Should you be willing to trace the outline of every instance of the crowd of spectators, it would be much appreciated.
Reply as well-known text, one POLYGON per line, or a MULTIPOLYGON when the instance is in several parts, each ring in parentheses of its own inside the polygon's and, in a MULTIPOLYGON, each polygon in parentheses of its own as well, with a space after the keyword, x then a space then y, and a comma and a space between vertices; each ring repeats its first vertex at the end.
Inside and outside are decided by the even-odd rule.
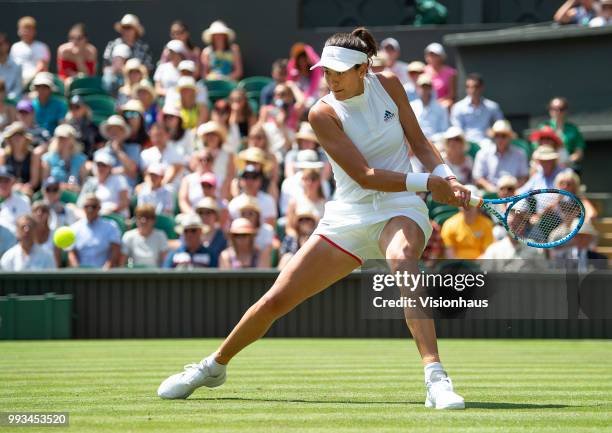
POLYGON ((612 0, 566 0, 555 13, 553 18, 555 22, 562 25, 573 24, 582 26, 597 27, 612 25, 612 0))
MULTIPOLYGON (((137 16, 128 13, 114 25, 118 35, 104 47, 100 66, 97 49, 88 41, 86 26, 78 23, 68 30, 68 41, 57 48, 57 74, 49 73, 50 48, 37 38, 35 19, 29 16, 19 19, 17 33, 19 40, 12 43, 6 33, 0 33, 0 268, 10 270, 68 267, 112 268, 117 267, 228 268, 284 266, 313 232, 334 189, 331 166, 306 118, 309 109, 328 89, 320 69, 309 70, 320 58, 314 47, 300 42, 271 65, 271 75, 255 94, 238 85, 221 97, 215 96, 209 84, 223 79, 234 84, 245 77, 236 32, 218 19, 202 32, 203 49, 199 48, 183 21, 172 22, 169 39, 159 59, 154 59, 146 39, 145 28, 137 16), (113 111, 100 118, 83 94, 69 91, 74 80, 98 75, 103 91, 114 99, 113 111), (67 224, 76 232, 76 243, 64 252, 52 244, 54 230, 67 224)), ((373 71, 391 70, 400 79, 426 136, 436 145, 461 182, 471 185, 475 194, 511 195, 529 188, 560 187, 582 195, 579 173, 586 146, 578 128, 568 121, 569 102, 560 96, 550 99, 548 120, 526 140, 521 140, 497 103, 485 97, 485 79, 475 72, 458 84, 456 70, 446 63, 445 47, 435 41, 424 48, 423 59, 402 59, 399 41, 386 37, 372 63, 373 71), (457 100, 458 85, 465 85, 466 98, 457 100)), ((435 229, 425 253, 428 258, 526 257, 529 253, 497 228, 480 210, 463 210, 443 222, 432 220, 435 229)), ((560 22, 584 21, 589 13, 595 19, 593 1, 568 2, 559 14, 560 22)), ((590 252, 597 233, 588 220, 581 233, 592 237, 571 247, 590 252)), ((598 213, 584 197, 589 221, 598 213)), ((609 1, 602 0, 596 10, 609 11, 609 1)), ((413 169, 422 170, 420 162, 412 156, 413 169)))

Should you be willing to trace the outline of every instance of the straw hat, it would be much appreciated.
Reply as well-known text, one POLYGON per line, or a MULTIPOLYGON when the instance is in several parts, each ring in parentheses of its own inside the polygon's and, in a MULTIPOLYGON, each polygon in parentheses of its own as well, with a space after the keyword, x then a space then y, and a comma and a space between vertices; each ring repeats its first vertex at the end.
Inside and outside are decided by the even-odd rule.
POLYGON ((424 73, 420 75, 417 80, 417 85, 420 86, 432 86, 432 77, 427 74, 424 73))
POLYGON ((122 116, 118 115, 111 115, 107 120, 102 123, 100 127, 100 131, 103 137, 108 139, 109 137, 108 132, 109 128, 113 126, 117 126, 123 129, 125 137, 130 135, 131 129, 122 116))
POLYGON ((222 142, 225 142, 227 138, 227 129, 223 125, 216 121, 210 121, 202 124, 197 128, 196 133, 198 137, 202 138, 206 134, 211 133, 215 133, 219 135, 222 142))
POLYGON ((79 135, 76 129, 72 126, 68 124, 60 124, 55 128, 53 136, 56 137, 67 138, 71 138, 76 139, 79 135))
POLYGON ((196 72, 196 65, 194 61, 192 60, 182 60, 178 65, 178 70, 181 71, 188 71, 192 73, 196 72))
POLYGON ((266 153, 262 149, 255 147, 250 147, 238 153, 238 169, 241 170, 243 169, 247 162, 254 162, 262 165, 264 171, 267 172, 270 168, 270 162, 267 158, 266 153))
POLYGON ((4 140, 10 139, 12 137, 17 134, 22 134, 27 140, 31 142, 33 138, 27 131, 27 127, 23 122, 19 121, 15 121, 6 127, 2 135, 4 140))
POLYGON ((387 53, 383 50, 379 50, 376 55, 371 58, 372 63, 371 64, 372 67, 384 67, 387 65, 388 57, 387 53))
POLYGON ((319 160, 319 155, 315 150, 309 149, 299 150, 294 166, 299 169, 319 169, 323 168, 325 164, 319 160))
POLYGON ((198 201, 195 207, 196 210, 203 209, 213 210, 213 211, 217 212, 219 211, 219 207, 217 201, 212 197, 204 197, 198 201))
POLYGON ((316 221, 320 220, 320 214, 316 207, 311 204, 313 203, 307 202, 301 202, 297 204, 296 213, 296 219, 307 217, 309 217, 316 221))
POLYGON ((318 139, 312 127, 309 122, 301 122, 299 130, 295 136, 296 140, 302 139, 312 141, 318 143, 318 139))
POLYGON ((181 117, 181 115, 179 107, 174 104, 165 103, 162 109, 162 113, 165 115, 169 115, 177 117, 181 117))
POLYGON ((541 161, 554 160, 559 158, 559 155, 553 147, 548 145, 543 145, 536 148, 532 156, 532 159, 541 161))
POLYGON ((93 159, 95 163, 100 163, 111 167, 115 165, 116 162, 115 159, 111 153, 105 149, 102 149, 96 152, 95 151, 94 157, 93 159))
POLYGON ((185 215, 181 218, 181 222, 180 227, 182 233, 185 229, 193 228, 197 228, 202 229, 204 225, 201 219, 198 215, 194 213, 189 214, 185 215))
POLYGON ((143 79, 135 86, 132 92, 132 98, 137 98, 137 95, 140 90, 143 90, 149 93, 152 97, 154 100, 157 96, 154 88, 151 84, 147 79, 143 79))
POLYGON ((52 91, 56 91, 57 89, 54 82, 54 77, 52 73, 46 72, 38 72, 34 78, 29 89, 34 90, 38 86, 45 86, 49 87, 52 91))
POLYGON ((232 234, 248 234, 253 235, 258 231, 249 220, 245 218, 238 218, 231 222, 229 233, 232 234))
POLYGON ((533 142, 537 142, 542 139, 547 138, 553 141, 558 147, 563 145, 563 141, 557 134, 553 128, 547 125, 542 128, 534 132, 529 136, 529 140, 533 142))
POLYGON ((129 58, 131 59, 127 60, 123 68, 123 71, 124 75, 128 75, 130 71, 136 70, 140 72, 143 76, 147 76, 147 71, 146 67, 142 64, 141 60, 137 58, 129 58))
POLYGON ((511 124, 508 120, 502 119, 504 120, 499 120, 494 123, 492 127, 488 131, 488 135, 493 138, 497 134, 502 134, 508 136, 512 138, 516 138, 516 134, 512 128, 511 124))
POLYGON ((144 113, 144 108, 141 102, 137 99, 129 99, 125 104, 120 107, 121 112, 132 111, 142 114, 144 113))
POLYGON ((261 214, 261 210, 258 202, 256 198, 245 194, 244 194, 237 197, 235 202, 236 208, 240 211, 247 209, 253 210, 261 214))
POLYGON ((423 62, 419 61, 413 61, 408 64, 408 72, 416 72, 421 73, 425 71, 426 66, 423 62))
POLYGON ((502 175, 497 182, 496 186, 499 188, 510 187, 517 188, 518 186, 518 181, 515 176, 509 175, 502 175))
POLYGON ((203 41, 207 44, 211 44, 212 40, 212 36, 215 34, 223 34, 227 35, 230 43, 234 41, 235 37, 235 32, 230 28, 221 20, 217 20, 212 23, 209 28, 203 31, 202 36, 203 41))
POLYGON ((127 44, 121 43, 114 46, 111 52, 111 58, 118 57, 120 57, 126 59, 126 60, 130 58, 132 53, 131 49, 127 44))
POLYGON ((114 24, 114 28, 117 32, 121 32, 122 27, 132 27, 136 29, 139 35, 139 38, 143 36, 145 32, 144 28, 141 24, 138 17, 133 14, 125 14, 120 21, 114 24))
POLYGON ((465 150, 469 150, 469 145, 465 138, 464 132, 462 128, 455 126, 450 126, 441 136, 441 140, 445 146, 450 139, 459 139, 464 142, 464 146, 465 150))

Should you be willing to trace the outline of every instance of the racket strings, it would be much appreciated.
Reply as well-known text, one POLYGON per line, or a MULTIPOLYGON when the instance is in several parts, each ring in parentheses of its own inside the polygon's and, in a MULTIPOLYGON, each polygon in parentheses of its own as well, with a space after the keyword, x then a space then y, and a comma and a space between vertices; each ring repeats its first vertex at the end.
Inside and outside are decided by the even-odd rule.
POLYGON ((582 212, 582 207, 574 198, 556 193, 538 193, 520 200, 510 207, 507 217, 508 226, 513 235, 521 241, 528 241, 539 244, 545 244, 555 242, 568 236, 575 228, 582 212))

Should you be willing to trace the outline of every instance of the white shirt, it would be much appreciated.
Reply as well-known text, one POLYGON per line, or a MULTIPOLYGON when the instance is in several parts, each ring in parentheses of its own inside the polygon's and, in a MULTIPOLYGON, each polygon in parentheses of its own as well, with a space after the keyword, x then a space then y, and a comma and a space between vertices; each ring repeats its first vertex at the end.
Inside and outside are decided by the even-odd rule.
POLYGON ((274 229, 270 224, 264 223, 259 228, 254 241, 255 246, 261 251, 272 245, 273 240, 274 236, 274 229))
POLYGON ((194 151, 196 139, 195 135, 195 131, 193 129, 185 130, 183 136, 178 140, 170 140, 168 143, 168 147, 173 147, 180 156, 181 156, 183 164, 188 165, 191 157, 194 151))
POLYGON ((434 135, 444 132, 449 128, 449 116, 447 110, 438 103, 435 99, 431 99, 428 105, 424 105, 423 100, 419 98, 410 103, 420 126, 425 136, 431 140, 434 135))
MULTIPOLYGON (((277 218, 277 208, 276 203, 273 197, 269 194, 262 191, 258 191, 256 198, 261 212, 261 216, 262 220, 269 218, 277 218)), ((232 219, 238 218, 240 215, 239 209, 238 207, 242 200, 241 197, 246 195, 246 193, 242 193, 234 198, 229 202, 228 207, 229 212, 232 219)))
POLYGON ((174 88, 177 84, 180 77, 180 73, 178 69, 170 62, 166 62, 158 66, 153 77, 155 82, 159 82, 162 88, 168 90, 174 88))
MULTIPOLYGON (((168 167, 177 164, 183 165, 183 158, 174 142, 168 142, 163 151, 160 151, 158 147, 154 146, 144 150, 141 153, 141 163, 144 170, 153 163, 162 163, 167 165, 168 167)), ((183 169, 174 178, 172 182, 168 185, 175 191, 178 191, 183 175, 183 169)))
POLYGON ((175 204, 174 201, 174 195, 171 189, 167 185, 163 185, 159 188, 152 191, 151 184, 145 183, 137 194, 137 205, 141 206, 145 204, 149 204, 155 207, 156 214, 173 214, 175 204))
POLYGON ((17 218, 23 215, 30 214, 31 208, 29 199, 25 196, 13 192, 10 197, 0 203, 0 220, 4 226, 16 234, 16 222, 17 218))
POLYGON ((612 25, 612 18, 607 19, 602 16, 599 16, 594 18, 589 22, 589 26, 592 27, 599 27, 603 26, 612 25))
POLYGON ((33 245, 29 255, 25 253, 20 243, 18 243, 7 251, 4 254, 0 260, 0 269, 7 271, 38 270, 45 269, 55 269, 56 265, 53 257, 43 246, 36 244, 33 245))
POLYGON ((146 238, 141 235, 136 228, 128 231, 123 235, 121 247, 122 253, 130 258, 132 265, 152 267, 161 267, 162 263, 159 262, 160 254, 168 251, 167 238, 166 234, 160 230, 156 229, 146 238))
MULTIPOLYGON (((86 191, 90 191, 93 185, 87 183, 94 183, 95 188, 94 191, 101 203, 102 214, 109 213, 109 210, 119 204, 119 195, 121 191, 128 191, 128 184, 125 176, 117 174, 113 174, 108 177, 104 183, 101 183, 98 178, 90 178, 82 189, 86 191)), ((126 217, 128 216, 127 209, 120 213, 126 217)), ((79 205, 82 205, 82 201, 83 191, 79 199, 79 205)))
MULTIPOLYGON (((304 197, 304 192, 302 180, 302 171, 299 171, 292 176, 284 180, 281 185, 281 189, 279 203, 280 210, 282 215, 286 215, 291 198, 299 199, 304 197)), ((331 188, 328 181, 323 181, 321 185, 326 200, 331 196, 331 188)))
POLYGON ((391 71, 396 75, 402 84, 402 85, 406 84, 410 80, 408 72, 408 64, 402 61, 397 60, 392 67, 388 68, 391 71))
POLYGON ((42 61, 49 62, 50 58, 50 52, 48 47, 45 43, 38 41, 33 41, 32 44, 28 44, 23 41, 20 41, 13 44, 10 51, 10 56, 22 69, 22 74, 23 82, 26 83, 32 79, 36 73, 36 69, 38 62, 42 61))
POLYGON ((507 235, 504 238, 491 244, 479 259, 486 259, 481 262, 482 268, 493 271, 521 271, 545 269, 547 265, 545 254, 542 249, 529 247, 520 243, 513 243, 507 235))

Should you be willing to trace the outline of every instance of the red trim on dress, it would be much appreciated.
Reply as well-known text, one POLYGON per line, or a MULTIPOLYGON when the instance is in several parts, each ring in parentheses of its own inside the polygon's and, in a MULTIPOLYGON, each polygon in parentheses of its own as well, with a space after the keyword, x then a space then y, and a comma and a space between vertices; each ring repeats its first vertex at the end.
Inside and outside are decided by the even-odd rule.
POLYGON ((322 234, 318 234, 318 236, 319 236, 326 241, 331 245, 337 248, 351 257, 358 261, 360 265, 364 262, 358 257, 347 250, 343 248, 324 235, 322 234))

